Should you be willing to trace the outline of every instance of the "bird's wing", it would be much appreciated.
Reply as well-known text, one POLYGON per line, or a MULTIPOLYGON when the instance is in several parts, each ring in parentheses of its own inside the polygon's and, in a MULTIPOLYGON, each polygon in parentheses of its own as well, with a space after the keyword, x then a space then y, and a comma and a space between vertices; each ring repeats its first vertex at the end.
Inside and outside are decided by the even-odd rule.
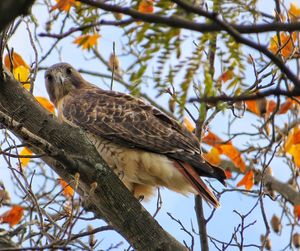
POLYGON ((207 164, 201 157, 199 143, 195 136, 182 127, 174 120, 170 118, 155 108, 138 99, 126 94, 112 91, 107 91, 95 87, 75 90, 69 94, 63 105, 63 115, 65 119, 89 132, 127 147, 142 149, 153 152, 167 155, 173 159, 188 163, 195 168, 198 174, 211 177, 215 177, 223 183, 224 178, 223 171, 217 170, 220 174, 216 173, 216 167, 207 164))

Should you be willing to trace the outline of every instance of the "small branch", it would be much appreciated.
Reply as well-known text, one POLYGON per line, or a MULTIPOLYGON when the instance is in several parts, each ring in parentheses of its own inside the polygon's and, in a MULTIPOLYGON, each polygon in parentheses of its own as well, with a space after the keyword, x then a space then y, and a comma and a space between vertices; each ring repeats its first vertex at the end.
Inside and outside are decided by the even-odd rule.
POLYGON ((224 95, 222 96, 200 97, 202 98, 192 98, 187 102, 203 102, 213 104, 220 102, 236 102, 250 100, 255 100, 270 96, 280 96, 293 97, 298 96, 300 95, 300 91, 297 89, 291 90, 293 91, 288 91, 275 88, 277 89, 271 89, 263 92, 259 92, 254 94, 246 95, 234 96, 232 97, 224 95))

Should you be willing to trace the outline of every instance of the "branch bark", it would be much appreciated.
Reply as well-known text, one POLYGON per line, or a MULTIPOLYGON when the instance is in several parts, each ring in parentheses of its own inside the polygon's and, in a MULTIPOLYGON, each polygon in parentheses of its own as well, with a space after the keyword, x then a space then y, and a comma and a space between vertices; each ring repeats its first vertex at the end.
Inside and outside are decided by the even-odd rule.
POLYGON ((152 217, 132 195, 118 178, 100 157, 93 145, 87 139, 84 132, 79 129, 60 123, 42 107, 37 102, 34 97, 9 75, 5 73, 3 78, 0 78, 0 121, 4 126, 8 128, 23 141, 32 146, 36 153, 43 152, 47 154, 46 161, 54 171, 58 173, 62 178, 72 183, 72 178, 78 172, 80 176, 80 192, 88 205, 90 210, 113 226, 121 234, 129 241, 136 250, 186 250, 186 248, 164 231, 152 217))

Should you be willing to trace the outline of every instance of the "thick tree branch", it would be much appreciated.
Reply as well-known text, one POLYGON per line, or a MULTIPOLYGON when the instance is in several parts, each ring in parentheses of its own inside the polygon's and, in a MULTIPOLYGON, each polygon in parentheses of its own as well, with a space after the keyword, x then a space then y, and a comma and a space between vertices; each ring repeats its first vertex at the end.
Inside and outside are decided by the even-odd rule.
POLYGON ((91 210, 98 216, 102 217, 109 223, 133 245, 138 250, 186 250, 184 246, 179 243, 161 228, 158 224, 152 217, 131 194, 117 177, 103 161, 94 147, 85 137, 85 133, 76 128, 60 123, 42 108, 28 92, 17 82, 8 75, 4 74, 5 78, 0 80, 0 122, 14 133, 22 140, 32 146, 39 155, 43 151, 47 156, 46 160, 57 173, 64 179, 72 183, 72 178, 76 173, 80 173, 80 187, 82 190, 82 195, 90 205, 91 210))
POLYGON ((30 8, 35 1, 36 0, 4 0, 0 1, 0 30, 2 30, 19 15, 27 15, 29 12, 30 8))

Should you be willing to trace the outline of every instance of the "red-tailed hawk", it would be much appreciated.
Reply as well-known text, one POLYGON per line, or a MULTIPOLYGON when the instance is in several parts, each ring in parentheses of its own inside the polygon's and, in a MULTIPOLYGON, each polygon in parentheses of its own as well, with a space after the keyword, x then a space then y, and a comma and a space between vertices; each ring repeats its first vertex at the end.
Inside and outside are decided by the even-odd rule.
POLYGON ((175 121, 154 107, 137 98, 123 93, 107 90, 103 90, 84 80, 80 74, 70 65, 66 63, 61 63, 51 66, 45 73, 46 87, 51 100, 57 108, 59 119, 77 127, 83 128, 101 156, 120 178, 129 190, 138 198, 142 196, 146 199, 150 197, 158 186, 163 186, 182 194, 193 193, 198 194, 215 207, 219 206, 218 201, 199 176, 214 177, 225 185, 226 176, 223 170, 206 162, 201 156, 199 142, 195 136, 175 121))

